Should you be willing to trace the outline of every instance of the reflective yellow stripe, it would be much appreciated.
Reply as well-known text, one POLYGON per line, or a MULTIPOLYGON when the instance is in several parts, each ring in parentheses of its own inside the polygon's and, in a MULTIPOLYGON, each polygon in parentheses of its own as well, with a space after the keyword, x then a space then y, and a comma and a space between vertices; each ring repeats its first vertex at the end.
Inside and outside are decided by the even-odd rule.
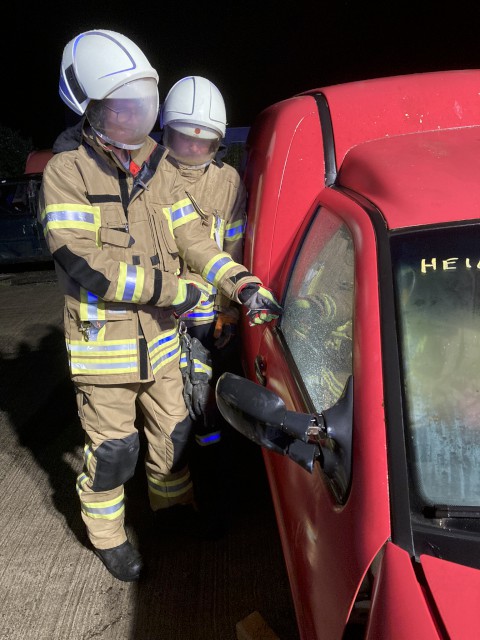
POLYGON ((193 360, 194 368, 194 372, 197 373, 205 373, 209 378, 210 379, 212 375, 212 368, 208 365, 195 358, 193 360))
POLYGON ((243 220, 239 220, 234 223, 228 224, 226 226, 225 237, 225 241, 232 242, 240 239, 244 237, 244 224, 243 220))
POLYGON ((87 375, 102 374, 135 373, 138 369, 136 340, 130 340, 89 341, 78 340, 80 341, 67 341, 67 347, 70 357, 70 366, 73 374, 83 374, 87 375))
MULTIPOLYGON (((122 356, 129 355, 136 358, 136 340, 112 340, 101 342, 86 342, 83 340, 73 340, 68 342, 68 348, 70 352, 81 357, 93 357, 110 356, 122 356)), ((114 357, 106 357, 105 360, 114 362, 114 357)))
POLYGON ((86 444, 84 447, 84 456, 85 466, 88 470, 90 467, 90 463, 94 454, 92 450, 89 445, 86 444))
POLYGON ((84 514, 93 519, 100 519, 113 520, 119 518, 123 513, 125 509, 124 502, 124 491, 122 494, 113 500, 100 502, 85 502, 81 501, 81 509, 84 514))
MULTIPOLYGON (((183 315, 182 314, 182 319, 187 318, 187 319, 208 318, 214 316, 214 300, 208 301, 197 306, 191 311, 183 315)), ((208 286, 213 289, 210 284, 208 286)))
POLYGON ((177 202, 171 207, 171 211, 170 216, 171 216, 172 226, 173 230, 199 217, 191 201, 187 198, 177 202))
POLYGON ((147 478, 149 489, 153 494, 166 498, 174 498, 188 493, 192 489, 193 485, 189 473, 187 472, 181 477, 174 480, 169 480, 161 481, 147 474, 147 478))
POLYGON ((172 221, 170 210, 169 208, 163 208, 162 210, 163 214, 167 221, 170 232, 172 237, 174 237, 172 221))
POLYGON ((152 370, 155 373, 162 367, 180 356, 180 344, 177 332, 174 329, 173 336, 170 331, 162 338, 156 339, 148 344, 150 359, 152 370))
POLYGON ((45 234, 56 229, 80 229, 92 232, 95 236, 95 241, 99 247, 100 243, 98 231, 100 227, 100 208, 85 205, 62 203, 60 204, 48 205, 41 213, 40 220, 45 234))
POLYGON ((118 280, 115 299, 117 301, 136 303, 140 300, 142 295, 145 277, 145 273, 143 267, 141 267, 120 262, 118 280))
POLYGON ((70 364, 72 374, 95 375, 99 374, 106 375, 110 375, 124 373, 136 373, 138 369, 137 363, 132 361, 116 361, 112 360, 72 358, 70 364))
POLYGON ((80 288, 80 320, 84 321, 101 320, 105 320, 105 307, 104 302, 92 293, 83 288, 80 288))
POLYGON ((221 253, 218 254, 207 263, 204 268, 201 275, 208 282, 217 286, 224 274, 233 267, 238 266, 227 253, 221 253))
POLYGON ((77 478, 76 489, 79 496, 82 490, 83 492, 85 484, 89 481, 89 477, 84 473, 82 472, 77 478))

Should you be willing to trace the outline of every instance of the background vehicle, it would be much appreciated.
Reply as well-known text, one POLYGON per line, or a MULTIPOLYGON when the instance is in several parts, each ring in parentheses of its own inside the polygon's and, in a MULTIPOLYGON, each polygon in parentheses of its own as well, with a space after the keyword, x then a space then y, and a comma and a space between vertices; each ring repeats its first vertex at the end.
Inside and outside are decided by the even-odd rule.
POLYGON ((41 181, 41 174, 31 174, 27 176, 20 176, 16 178, 0 180, 0 262, 10 264, 26 262, 51 261, 51 257, 44 240, 42 231, 37 223, 36 210, 39 189, 41 181))
POLYGON ((364 621, 366 639, 467 639, 479 637, 480 557, 480 69, 399 76, 316 89, 271 106, 259 115, 249 134, 245 179, 249 194, 245 264, 276 292, 285 309, 278 323, 243 329, 244 365, 248 380, 225 373, 217 385, 217 402, 228 421, 248 437, 262 445, 302 640, 332 640, 342 638, 352 624, 364 621))
POLYGON ((38 193, 45 164, 53 155, 51 150, 39 150, 30 152, 27 158, 24 174, 14 178, 0 179, 0 263, 6 265, 22 263, 52 261, 51 255, 44 240, 42 229, 37 222, 37 211, 38 193))

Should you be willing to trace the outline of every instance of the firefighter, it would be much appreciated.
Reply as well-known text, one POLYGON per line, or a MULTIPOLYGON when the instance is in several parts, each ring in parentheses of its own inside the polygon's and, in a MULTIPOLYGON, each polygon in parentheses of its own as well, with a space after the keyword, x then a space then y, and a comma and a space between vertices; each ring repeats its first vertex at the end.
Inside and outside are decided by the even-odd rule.
POLYGON ((144 415, 147 446, 145 461, 150 506, 153 511, 192 503, 192 485, 186 461, 192 422, 184 402, 182 378, 179 367, 179 338, 176 318, 198 305, 204 294, 197 285, 179 277, 180 257, 232 300, 245 305, 254 324, 277 318, 281 310, 272 293, 255 277, 223 251, 202 230, 202 220, 178 183, 177 173, 165 159, 167 152, 149 136, 158 115, 158 75, 141 50, 126 36, 109 30, 92 30, 79 34, 66 45, 62 56, 59 93, 63 101, 83 119, 82 143, 74 150, 56 153, 45 168, 40 195, 39 219, 55 263, 59 284, 65 295, 64 326, 70 369, 76 392, 79 416, 85 433, 84 467, 77 480, 82 516, 93 549, 113 576, 126 582, 139 579, 143 558, 128 540, 124 525, 124 484, 134 473, 139 451, 139 434, 135 425, 136 402, 144 415))
MULTIPOLYGON (((178 172, 185 191, 197 208, 206 231, 222 251, 226 252, 237 262, 242 263, 246 210, 246 189, 236 169, 222 161, 221 143, 225 135, 227 122, 225 104, 219 89, 208 79, 198 76, 188 76, 175 83, 168 93, 160 111, 160 124, 162 131, 162 143, 169 151, 167 159, 178 172)), ((209 288, 209 299, 181 317, 191 338, 197 338, 212 357, 213 377, 203 390, 204 395, 196 405, 192 406, 189 393, 185 394, 191 417, 195 420, 195 444, 193 458, 197 471, 195 486, 197 501, 205 518, 205 527, 213 537, 223 531, 226 501, 226 474, 222 474, 222 462, 225 458, 222 432, 226 424, 216 405, 214 391, 217 379, 227 368, 232 369, 239 360, 236 328, 239 316, 238 305, 210 284, 206 283, 200 275, 186 265, 184 276, 209 288)))

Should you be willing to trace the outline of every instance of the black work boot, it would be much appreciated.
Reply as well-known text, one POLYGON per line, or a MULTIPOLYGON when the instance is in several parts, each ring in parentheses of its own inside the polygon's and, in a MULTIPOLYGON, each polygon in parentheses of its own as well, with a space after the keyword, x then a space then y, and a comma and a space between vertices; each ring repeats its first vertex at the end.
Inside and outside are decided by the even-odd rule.
POLYGON ((139 579, 140 573, 143 565, 140 553, 127 541, 118 546, 108 549, 99 549, 94 547, 94 552, 102 561, 110 573, 116 578, 123 581, 135 581, 139 579))

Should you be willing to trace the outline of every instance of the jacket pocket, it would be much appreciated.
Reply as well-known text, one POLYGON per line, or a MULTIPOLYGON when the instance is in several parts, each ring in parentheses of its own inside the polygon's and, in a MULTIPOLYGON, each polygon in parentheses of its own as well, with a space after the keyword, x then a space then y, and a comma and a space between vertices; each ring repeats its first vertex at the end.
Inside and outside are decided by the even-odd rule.
POLYGON ((134 244, 134 240, 130 234, 128 228, 128 223, 122 208, 120 205, 108 205, 102 208, 101 217, 101 225, 99 231, 99 242, 102 250, 107 251, 112 258, 116 260, 130 262, 131 260, 131 252, 130 247, 134 244))
POLYGON ((158 255, 161 261, 160 268, 163 270, 174 273, 179 273, 180 264, 179 257, 179 251, 177 245, 173 236, 173 232, 169 223, 169 219, 164 212, 164 209, 168 211, 168 207, 163 207, 160 205, 152 205, 153 212, 152 219, 158 250, 158 255))
POLYGON ((103 227, 101 227, 99 231, 99 235, 102 246, 109 245, 117 247, 129 248, 133 244, 133 240, 131 236, 125 231, 103 227))

